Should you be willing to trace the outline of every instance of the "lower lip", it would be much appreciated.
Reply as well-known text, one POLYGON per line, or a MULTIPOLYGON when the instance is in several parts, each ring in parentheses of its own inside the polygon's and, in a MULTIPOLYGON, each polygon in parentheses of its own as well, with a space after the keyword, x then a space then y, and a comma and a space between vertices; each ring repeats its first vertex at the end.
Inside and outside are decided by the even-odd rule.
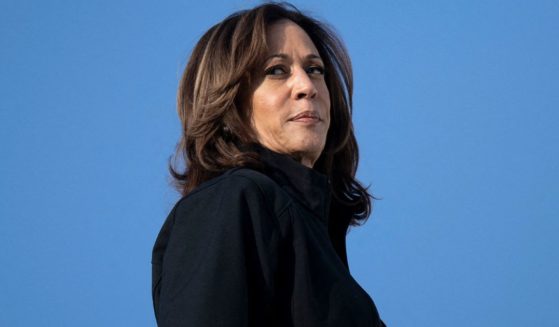
POLYGON ((293 119, 292 121, 296 122, 305 123, 317 123, 321 121, 317 118, 309 117, 300 117, 302 118, 293 119))

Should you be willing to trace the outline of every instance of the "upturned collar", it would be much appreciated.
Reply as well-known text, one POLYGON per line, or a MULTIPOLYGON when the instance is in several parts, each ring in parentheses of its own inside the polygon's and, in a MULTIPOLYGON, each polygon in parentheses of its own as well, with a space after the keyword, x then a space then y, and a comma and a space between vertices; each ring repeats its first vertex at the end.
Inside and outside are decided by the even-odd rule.
POLYGON ((291 195, 294 200, 299 202, 311 212, 315 216, 328 226, 330 199, 331 194, 329 181, 327 176, 303 165, 287 155, 274 152, 260 145, 255 145, 253 150, 258 153, 263 164, 262 171, 277 183, 287 192, 291 195))

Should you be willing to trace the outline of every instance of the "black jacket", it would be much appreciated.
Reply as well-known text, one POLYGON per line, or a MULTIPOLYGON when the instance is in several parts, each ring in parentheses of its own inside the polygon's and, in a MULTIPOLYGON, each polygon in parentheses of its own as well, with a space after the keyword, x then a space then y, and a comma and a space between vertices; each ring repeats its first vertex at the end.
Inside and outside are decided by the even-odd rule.
POLYGON ((327 178, 285 156, 266 150, 261 150, 261 159, 266 167, 261 171, 244 168, 233 169, 218 177, 204 183, 177 203, 164 223, 153 250, 153 298, 156 317, 159 326, 337 326, 384 326, 370 297, 350 275, 345 256, 345 241, 343 249, 335 249, 328 233, 329 187, 327 178))

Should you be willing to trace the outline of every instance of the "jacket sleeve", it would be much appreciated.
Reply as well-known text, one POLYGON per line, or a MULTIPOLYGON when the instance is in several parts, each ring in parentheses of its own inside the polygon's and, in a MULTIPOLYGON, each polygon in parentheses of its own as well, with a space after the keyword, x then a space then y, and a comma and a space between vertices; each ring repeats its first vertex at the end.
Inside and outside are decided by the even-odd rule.
POLYGON ((246 177, 232 175, 180 201, 173 213, 173 226, 162 262, 157 321, 159 326, 264 326, 274 310, 275 276, 281 234, 277 218, 258 185, 246 177))

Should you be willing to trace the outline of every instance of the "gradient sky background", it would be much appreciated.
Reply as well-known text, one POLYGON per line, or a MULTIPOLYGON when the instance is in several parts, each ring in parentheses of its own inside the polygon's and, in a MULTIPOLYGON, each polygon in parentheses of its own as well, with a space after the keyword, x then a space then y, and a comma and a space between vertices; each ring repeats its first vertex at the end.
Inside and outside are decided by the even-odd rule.
MULTIPOLYGON (((376 201, 373 215, 363 227, 353 229, 348 236, 348 252, 351 270, 356 280, 371 294, 388 326, 535 326, 546 327, 559 326, 559 148, 559 1, 442 1, 293 2, 301 9, 331 23, 346 42, 355 67, 355 124, 361 151, 359 178, 382 200, 376 201)), ((235 10, 252 7, 257 1, 39 1, 1 0, 0 5, 0 235, 1 245, 0 326, 155 326, 151 300, 151 249, 161 224, 179 196, 168 185, 167 163, 180 133, 175 104, 177 82, 192 47, 205 30, 235 10)))

